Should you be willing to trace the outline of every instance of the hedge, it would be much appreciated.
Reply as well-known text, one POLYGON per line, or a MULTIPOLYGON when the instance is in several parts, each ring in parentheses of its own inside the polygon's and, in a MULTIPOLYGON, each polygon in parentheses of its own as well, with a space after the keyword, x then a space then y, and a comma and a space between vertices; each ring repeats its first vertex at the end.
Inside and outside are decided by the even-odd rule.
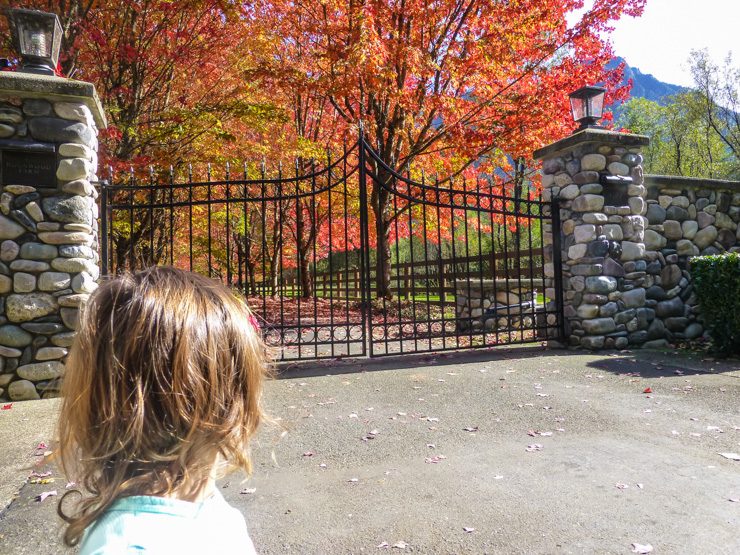
POLYGON ((726 254, 696 257, 690 261, 692 278, 705 326, 713 340, 716 349, 723 354, 740 354, 740 253, 730 253, 726 254))

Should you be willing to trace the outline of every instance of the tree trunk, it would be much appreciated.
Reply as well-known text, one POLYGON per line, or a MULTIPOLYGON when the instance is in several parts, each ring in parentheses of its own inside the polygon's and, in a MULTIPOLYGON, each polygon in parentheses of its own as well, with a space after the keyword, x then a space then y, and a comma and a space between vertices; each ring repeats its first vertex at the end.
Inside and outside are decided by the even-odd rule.
MULTIPOLYGON (((391 207, 390 200, 390 193, 378 183, 373 182, 373 186, 371 203, 375 217, 377 234, 376 279, 376 298, 392 299, 391 282, 391 256, 390 241, 391 219, 390 211, 391 207)), ((386 183, 390 181, 391 177, 388 173, 381 170, 375 173, 380 179, 386 183)))

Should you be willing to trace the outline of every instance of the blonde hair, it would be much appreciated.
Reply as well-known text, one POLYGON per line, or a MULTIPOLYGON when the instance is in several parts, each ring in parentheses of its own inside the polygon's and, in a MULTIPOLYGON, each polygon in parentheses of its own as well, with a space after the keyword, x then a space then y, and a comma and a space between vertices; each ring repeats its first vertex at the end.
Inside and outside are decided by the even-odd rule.
POLYGON ((118 498, 135 495, 175 496, 192 501, 202 493, 219 455, 234 468, 252 471, 246 445, 263 418, 260 402, 262 382, 267 370, 264 347, 246 303, 223 285, 203 276, 169 267, 154 267, 132 275, 119 276, 103 284, 89 299, 81 317, 79 329, 67 361, 59 426, 60 458, 63 469, 88 495, 81 498, 73 515, 66 514, 60 500, 58 512, 68 525, 63 538, 68 547, 78 544, 86 528, 118 498))

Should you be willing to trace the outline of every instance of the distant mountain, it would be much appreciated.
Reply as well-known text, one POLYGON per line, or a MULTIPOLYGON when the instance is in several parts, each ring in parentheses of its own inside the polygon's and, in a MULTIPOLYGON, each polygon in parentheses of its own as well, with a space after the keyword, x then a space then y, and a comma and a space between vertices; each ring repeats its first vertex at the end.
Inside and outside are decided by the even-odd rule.
POLYGON ((625 62, 624 81, 632 79, 633 85, 630 93, 632 97, 639 97, 662 103, 664 98, 671 95, 687 91, 687 87, 666 83, 659 80, 652 75, 643 73, 637 68, 628 65, 624 59, 620 58, 615 58, 609 66, 614 67, 620 63, 625 62))

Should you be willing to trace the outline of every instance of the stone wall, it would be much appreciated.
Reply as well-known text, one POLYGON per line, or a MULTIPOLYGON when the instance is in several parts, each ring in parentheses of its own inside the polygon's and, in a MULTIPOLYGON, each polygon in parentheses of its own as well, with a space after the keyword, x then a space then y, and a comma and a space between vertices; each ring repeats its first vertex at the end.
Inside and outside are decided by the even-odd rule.
POLYGON ((536 291, 535 287, 540 280, 492 279, 469 279, 456 282, 456 326, 458 332, 479 332, 484 330, 490 332, 517 330, 531 330, 535 327, 536 291))
POLYGON ((689 271, 689 260, 693 256, 740 250, 740 183, 723 181, 665 176, 643 176, 641 149, 648 141, 647 137, 589 128, 540 150, 535 155, 543 160, 543 192, 545 200, 559 199, 560 233, 556 238, 550 225, 544 231, 547 297, 553 300, 560 280, 567 345, 593 349, 634 346, 663 346, 672 341, 698 338, 704 331, 689 271), (555 238, 559 239, 562 268, 558 270, 554 263, 555 238))
POLYGON ((94 114, 89 107, 90 99, 63 93, 75 82, 53 77, 5 74, 0 88, 0 158, 5 169, 12 154, 15 161, 14 175, 22 175, 23 159, 39 152, 50 152, 55 166, 51 181, 14 183, 8 170, 2 177, 0 200, 0 399, 22 400, 53 396, 58 393, 66 356, 78 323, 78 309, 95 288, 98 277, 96 181, 97 153, 97 119, 104 124, 101 113, 94 114), (36 85, 39 81, 52 93, 40 93, 36 85), (55 89, 55 81, 63 91, 55 89))
POLYGON ((698 338, 704 331, 689 271, 689 261, 692 256, 716 254, 728 251, 740 253, 740 182, 663 176, 646 176, 647 200, 645 243, 651 261, 646 268, 653 284, 647 288, 647 306, 655 309, 656 316, 650 327, 651 335, 671 341, 698 338))
MULTIPOLYGON (((641 147, 647 143, 647 137, 589 129, 581 131, 534 154, 543 160, 543 187, 545 200, 559 199, 561 270, 560 275, 567 345, 593 349, 622 347, 646 344, 651 338, 647 330, 655 312, 646 306, 646 287, 652 284, 648 273, 644 240, 646 203, 643 182, 641 147)), ((557 295, 556 267, 553 263, 553 231, 548 224, 544 230, 547 285, 546 297, 554 300, 557 295)))

